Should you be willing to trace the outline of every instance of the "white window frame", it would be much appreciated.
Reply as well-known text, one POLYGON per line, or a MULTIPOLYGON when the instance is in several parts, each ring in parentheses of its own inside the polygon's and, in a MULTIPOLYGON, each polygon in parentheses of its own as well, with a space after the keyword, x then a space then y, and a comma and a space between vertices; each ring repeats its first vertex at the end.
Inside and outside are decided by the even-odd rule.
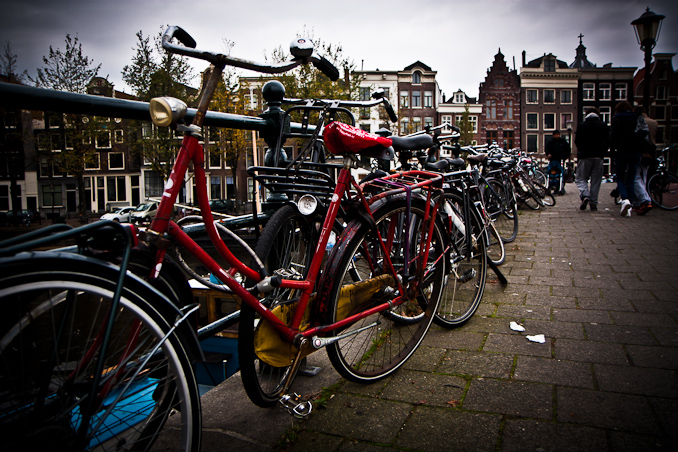
POLYGON ((424 107, 427 108, 433 108, 433 92, 431 91, 425 91, 424 94, 424 107))
POLYGON ((108 160, 108 169, 111 170, 124 170, 125 168, 125 163, 124 152, 109 152, 107 156, 108 160), (111 156, 113 156, 114 155, 120 155, 122 158, 122 167, 112 167, 111 164, 111 156))
POLYGON ((556 102, 556 90, 554 89, 544 89, 544 104, 555 104, 556 102), (552 93, 551 99, 553 99, 551 101, 547 101, 547 92, 552 93))
POLYGON ((595 94, 595 84, 593 83, 583 83, 582 88, 583 101, 584 100, 594 100, 596 99, 595 94))
POLYGON ((600 100, 611 100, 612 96, 612 87, 611 83, 606 82, 604 83, 600 83, 599 86, 600 100))
POLYGON ((536 89, 526 89, 526 103, 529 104, 538 104, 539 102, 539 91, 536 89), (532 101, 530 101, 530 93, 534 93, 536 98, 532 101))
POLYGON ((550 130, 548 131, 556 130, 557 123, 556 120, 556 113, 552 112, 546 112, 544 113, 543 114, 543 118, 544 130, 550 130), (553 127, 547 127, 547 119, 546 121, 547 116, 552 117, 553 119, 553 127))
POLYGON ((419 90, 413 90, 412 93, 412 108, 420 109, 422 106, 421 91, 419 90))
POLYGON ((526 113, 526 130, 539 130, 539 114, 535 112, 530 112, 526 113), (536 127, 530 127, 530 123, 529 119, 532 114, 536 119, 536 127))
POLYGON ((561 90, 560 93, 560 103, 564 105, 568 105, 572 104, 572 90, 568 90, 570 89, 566 90, 561 90), (564 93, 569 93, 569 101, 564 101, 563 96, 564 93))
POLYGON ((615 83, 615 100, 626 100, 628 96, 628 85, 625 83, 615 83))
POLYGON ((400 107, 403 108, 409 108, 410 103, 409 98, 409 91, 405 90, 401 90, 403 91, 400 91, 400 107))

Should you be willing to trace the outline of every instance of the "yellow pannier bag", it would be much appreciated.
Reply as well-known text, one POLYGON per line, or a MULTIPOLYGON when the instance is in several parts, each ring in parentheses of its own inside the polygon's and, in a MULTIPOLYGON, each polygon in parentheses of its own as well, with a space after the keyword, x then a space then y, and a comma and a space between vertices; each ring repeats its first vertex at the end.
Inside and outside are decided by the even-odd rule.
MULTIPOLYGON (((299 350, 293 345, 284 341, 270 322, 263 320, 259 323, 254 336, 254 347, 256 354, 263 362, 274 367, 286 367, 291 365, 299 350)), ((337 319, 342 319, 361 311, 370 302, 373 295, 386 285, 392 285, 394 279, 389 275, 381 275, 381 276, 342 287, 338 304, 337 319)), ((290 324, 298 302, 288 304, 276 306, 271 312, 285 324, 290 324)), ((310 311, 315 297, 311 297, 301 321, 300 331, 308 330, 310 319, 310 311)), ((311 353, 314 349, 310 349, 302 357, 311 353)))

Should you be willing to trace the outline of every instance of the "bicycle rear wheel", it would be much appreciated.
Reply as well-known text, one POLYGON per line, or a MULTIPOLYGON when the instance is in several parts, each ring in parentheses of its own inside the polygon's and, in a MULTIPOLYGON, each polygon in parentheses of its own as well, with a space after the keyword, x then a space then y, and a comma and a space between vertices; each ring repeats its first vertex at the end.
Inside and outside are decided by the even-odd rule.
POLYGON ((499 180, 491 179, 487 181, 488 187, 484 196, 488 213, 494 222, 496 228, 503 241, 507 243, 514 241, 517 236, 518 230, 518 215, 515 213, 517 209, 513 199, 509 199, 507 191, 503 184, 499 180))
POLYGON ((0 304, 3 314, 0 324, 0 432, 5 447, 11 450, 149 450, 152 446, 170 450, 199 450, 201 433, 200 401, 190 359, 180 339, 156 307, 168 301, 158 292, 134 277, 127 277, 118 308, 111 313, 111 302, 117 283, 118 268, 96 260, 50 253, 36 253, 25 259, 3 259, 0 263, 0 304), (102 351, 103 330, 110 320, 111 324, 109 347, 102 351))
MULTIPOLYGON (((408 285, 412 291, 403 303, 356 321, 327 334, 342 337, 327 347, 328 356, 336 369, 344 378, 356 382, 373 382, 390 375, 403 365, 421 343, 432 322, 442 293, 445 272, 444 239, 440 223, 435 221, 427 262, 421 266, 418 258, 421 247, 420 233, 427 228, 407 229, 405 198, 391 199, 374 212, 374 218, 395 269, 402 275, 406 265, 415 281, 417 269, 424 272, 419 286, 408 285), (414 245, 408 246, 401 239, 417 237, 414 245), (415 252, 405 260, 405 249, 415 252)), ((331 324, 384 303, 396 300, 399 296, 397 285, 385 265, 384 254, 373 228, 359 220, 353 220, 342 234, 329 259, 326 272, 333 277, 324 277, 320 293, 330 293, 327 303, 321 310, 325 315, 325 324, 331 324)), ((424 217, 425 202, 414 197, 409 217, 409 226, 426 224, 424 217)), ((406 274, 403 283, 407 287, 408 278, 406 274)))
POLYGON ((660 173, 656 173, 648 179, 647 186, 648 192, 654 204, 665 210, 673 210, 678 209, 678 178, 672 174, 667 172, 660 173))
POLYGON ((480 219, 474 208, 469 218, 465 218, 463 214, 463 201, 460 195, 453 193, 446 193, 445 197, 450 241, 449 261, 450 269, 446 277, 445 288, 433 321, 438 325, 447 328, 454 328, 464 325, 475 313, 483 296, 487 273, 487 260, 486 245, 480 219))

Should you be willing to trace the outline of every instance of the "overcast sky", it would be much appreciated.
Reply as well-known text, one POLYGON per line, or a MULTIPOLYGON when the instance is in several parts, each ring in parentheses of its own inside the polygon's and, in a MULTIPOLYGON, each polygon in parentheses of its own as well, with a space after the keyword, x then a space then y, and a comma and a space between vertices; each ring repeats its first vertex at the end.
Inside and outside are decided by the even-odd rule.
MULTIPOLYGON (((0 42, 4 45, 8 40, 18 58, 18 68, 34 75, 51 46, 65 50, 65 35, 78 36, 85 54, 102 65, 100 74, 113 82, 118 90, 129 92, 121 77, 122 68, 131 62, 136 44, 135 32, 142 30, 145 35, 156 35, 165 24, 179 25, 195 38, 200 49, 224 51, 223 39, 235 42, 231 56, 260 61, 280 44, 287 49, 290 41, 307 28, 325 43, 342 44, 345 55, 353 60, 358 69, 399 70, 419 60, 436 70, 439 85, 448 97, 459 88, 474 98, 499 48, 510 68, 520 68, 524 49, 528 61, 550 52, 569 64, 574 60, 581 32, 589 60, 599 66, 611 62, 613 66, 638 67, 643 65, 643 55, 636 41, 631 21, 639 17, 648 6, 656 13, 666 15, 655 52, 678 53, 678 0, 664 0, 345 0, 329 2, 321 0, 200 0, 193 1, 155 0, 0 0, 0 42)), ((196 63, 196 70, 203 70, 206 64, 196 63)))

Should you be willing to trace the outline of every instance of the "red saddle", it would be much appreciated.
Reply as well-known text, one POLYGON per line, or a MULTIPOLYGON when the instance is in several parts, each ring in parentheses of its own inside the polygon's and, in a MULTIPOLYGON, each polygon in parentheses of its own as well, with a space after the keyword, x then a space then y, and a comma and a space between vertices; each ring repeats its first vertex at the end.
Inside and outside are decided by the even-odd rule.
POLYGON ((371 134, 363 130, 340 122, 334 121, 327 125, 324 130, 323 136, 327 149, 333 154, 337 155, 351 153, 355 154, 370 150, 374 150, 387 148, 392 145, 392 139, 371 134))

